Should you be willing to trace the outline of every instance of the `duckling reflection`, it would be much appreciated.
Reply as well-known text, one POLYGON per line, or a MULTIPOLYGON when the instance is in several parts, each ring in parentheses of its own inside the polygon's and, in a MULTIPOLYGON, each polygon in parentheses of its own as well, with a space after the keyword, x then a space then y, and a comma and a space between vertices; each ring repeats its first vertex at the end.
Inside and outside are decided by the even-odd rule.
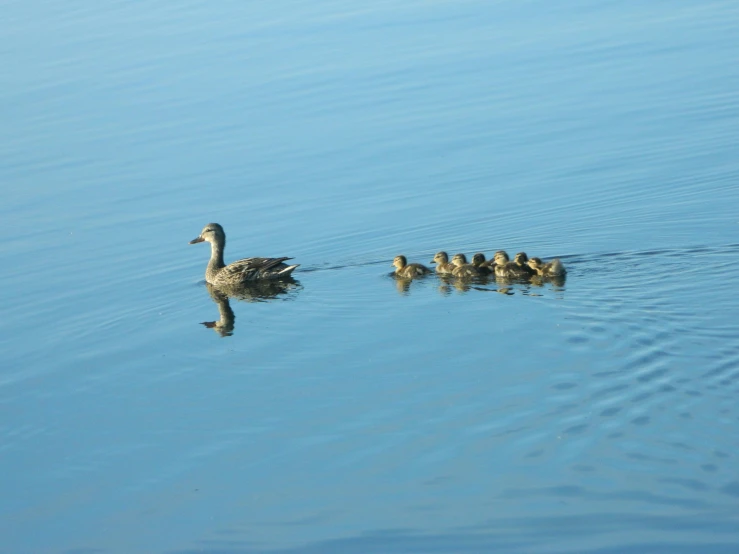
POLYGON ((264 302, 282 297, 288 299, 303 288, 298 281, 291 278, 281 280, 257 281, 242 284, 238 286, 216 286, 206 283, 206 287, 211 298, 218 306, 220 317, 218 321, 201 322, 205 327, 213 329, 223 337, 232 335, 235 327, 235 315, 230 305, 229 298, 249 302, 264 302))
POLYGON ((405 296, 410 295, 410 286, 413 279, 408 279, 395 276, 394 275, 394 279, 397 291, 400 295, 405 296))

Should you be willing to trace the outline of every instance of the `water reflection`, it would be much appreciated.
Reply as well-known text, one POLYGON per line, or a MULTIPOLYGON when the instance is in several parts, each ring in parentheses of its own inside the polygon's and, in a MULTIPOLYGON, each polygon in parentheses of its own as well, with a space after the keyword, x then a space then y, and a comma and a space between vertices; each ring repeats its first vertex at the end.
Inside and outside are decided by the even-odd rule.
POLYGON ((202 322, 201 324, 208 328, 213 329, 223 337, 232 336, 235 325, 235 315, 229 301, 230 298, 250 302, 263 302, 278 299, 290 299, 302 289, 301 283, 291 278, 281 280, 255 281, 236 286, 226 287, 216 287, 206 282, 206 287, 213 301, 218 305, 219 315, 219 320, 202 322))
POLYGON ((218 306, 220 317, 219 321, 208 321, 200 323, 208 328, 213 329, 223 337, 232 335, 235 323, 235 315, 231 307, 227 296, 211 285, 206 283, 209 294, 213 300, 218 306))
POLYGON ((543 276, 535 275, 531 277, 529 282, 533 285, 539 287, 543 287, 547 284, 551 284, 554 290, 562 290, 565 284, 566 280, 566 275, 554 276, 547 277, 543 276))
POLYGON ((401 278, 395 275, 396 274, 391 274, 392 277, 395 283, 396 287, 398 293, 404 296, 408 295, 410 292, 410 286, 413 279, 407 279, 401 278))
MULTIPOLYGON (((517 289, 522 294, 530 296, 542 296, 532 291, 538 289, 548 288, 555 292, 563 292, 566 279, 566 276, 560 276, 544 277, 537 275, 525 277, 503 277, 490 275, 486 276, 471 276, 461 277, 448 274, 436 273, 435 275, 424 277, 430 279, 438 279, 439 283, 436 289, 441 296, 449 296, 453 293, 467 294, 471 291, 490 292, 495 292, 506 295, 513 295, 517 289)), ((409 295, 413 279, 406 279, 399 277, 393 273, 388 274, 393 278, 398 293, 405 296, 409 295)))

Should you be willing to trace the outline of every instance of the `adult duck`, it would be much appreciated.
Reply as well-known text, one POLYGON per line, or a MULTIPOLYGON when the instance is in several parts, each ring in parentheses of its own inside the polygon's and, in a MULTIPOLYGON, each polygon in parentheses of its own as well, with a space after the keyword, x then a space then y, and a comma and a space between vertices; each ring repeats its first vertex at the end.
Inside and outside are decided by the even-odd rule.
POLYGON ((209 241, 211 247, 211 257, 206 268, 205 277, 207 282, 217 287, 234 286, 252 281, 287 278, 300 264, 288 265, 283 262, 292 258, 287 257, 271 258, 255 257, 238 260, 228 265, 224 263, 223 256, 226 240, 226 235, 221 225, 216 223, 209 223, 204 227, 199 236, 189 242, 192 244, 209 241))

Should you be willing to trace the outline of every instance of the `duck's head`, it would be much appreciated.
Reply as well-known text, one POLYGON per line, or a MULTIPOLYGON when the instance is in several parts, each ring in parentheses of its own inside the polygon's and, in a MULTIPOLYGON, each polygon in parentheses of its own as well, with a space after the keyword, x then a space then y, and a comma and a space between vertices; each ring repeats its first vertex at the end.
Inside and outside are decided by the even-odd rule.
POLYGON ((465 254, 461 253, 460 253, 453 255, 452 262, 453 264, 458 267, 464 265, 468 263, 465 254))
POLYGON ((520 252, 515 255, 514 260, 514 261, 517 265, 522 266, 526 265, 528 261, 528 257, 526 253, 524 252, 520 252))
POLYGON ((494 260, 497 265, 504 265, 509 262, 509 258, 508 254, 504 251, 500 250, 496 252, 494 256, 494 260))
POLYGON ((399 255, 394 258, 393 263, 392 265, 398 269, 401 269, 407 265, 407 260, 405 256, 403 255, 399 255))
POLYGON ((532 257, 527 262, 529 267, 535 270, 539 270, 543 267, 543 263, 541 259, 537 257, 532 257))
POLYGON ((225 245, 225 233, 221 225, 216 223, 209 223, 204 227, 199 236, 192 240, 191 240, 189 244, 193 244, 206 241, 217 244, 225 245))
POLYGON ((433 259, 430 263, 448 263, 449 261, 448 255, 445 251, 441 251, 437 253, 436 253, 433 259))
POLYGON ((485 255, 482 253, 475 253, 472 258, 472 259, 471 263, 475 266, 479 266, 482 264, 486 262, 485 255))

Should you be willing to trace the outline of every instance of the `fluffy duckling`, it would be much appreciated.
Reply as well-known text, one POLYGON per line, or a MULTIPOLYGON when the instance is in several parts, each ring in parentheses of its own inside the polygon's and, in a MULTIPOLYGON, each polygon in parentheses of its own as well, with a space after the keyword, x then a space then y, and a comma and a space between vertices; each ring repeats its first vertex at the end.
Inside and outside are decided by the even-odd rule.
POLYGON ((555 259, 549 262, 543 262, 539 257, 533 257, 528 260, 528 266, 540 276, 547 277, 551 277, 562 276, 566 274, 565 267, 559 259, 555 259))
POLYGON ((396 268, 394 272, 396 276, 401 278, 410 279, 431 273, 431 270, 421 264, 415 263, 407 264, 407 258, 403 255, 399 255, 394 258, 392 265, 396 268))
POLYGON ((433 260, 429 263, 436 264, 436 272, 440 274, 452 274, 456 266, 452 263, 449 262, 449 258, 447 252, 441 251, 436 253, 433 260))
POLYGON ((486 261, 484 253, 477 253, 473 255, 471 263, 486 275, 494 273, 495 262, 492 260, 486 261))
POLYGON ((506 251, 500 250, 495 252, 494 256, 492 261, 494 265, 494 269, 500 266, 504 266, 511 261, 506 251))
POLYGON ((453 271, 453 276, 460 278, 472 278, 481 277, 489 274, 489 271, 485 271, 472 263, 468 263, 465 254, 456 254, 453 258, 453 263, 456 267, 453 271))
POLYGON ((452 264, 456 267, 454 268, 469 264, 465 254, 461 253, 459 253, 454 255, 452 259, 452 264))
POLYGON ((527 278, 536 273, 527 265, 528 257, 524 252, 517 253, 513 262, 508 261, 508 255, 503 251, 498 251, 495 256, 496 265, 495 270, 495 276, 505 278, 527 278))

